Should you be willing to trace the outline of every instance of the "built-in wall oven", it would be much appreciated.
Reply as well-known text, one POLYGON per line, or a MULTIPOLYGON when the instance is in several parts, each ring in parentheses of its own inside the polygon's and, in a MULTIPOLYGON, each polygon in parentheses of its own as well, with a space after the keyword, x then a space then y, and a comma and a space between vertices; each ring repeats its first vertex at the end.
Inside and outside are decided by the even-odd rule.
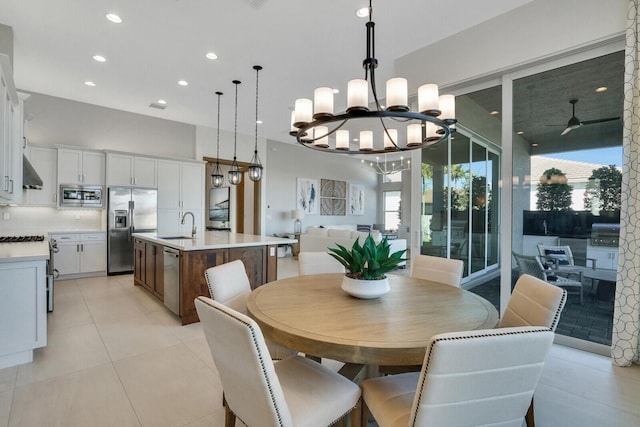
POLYGON ((60 193, 59 197, 60 203, 60 207, 79 208, 103 208, 103 188, 100 186, 91 186, 73 185, 61 184, 59 189, 60 193))

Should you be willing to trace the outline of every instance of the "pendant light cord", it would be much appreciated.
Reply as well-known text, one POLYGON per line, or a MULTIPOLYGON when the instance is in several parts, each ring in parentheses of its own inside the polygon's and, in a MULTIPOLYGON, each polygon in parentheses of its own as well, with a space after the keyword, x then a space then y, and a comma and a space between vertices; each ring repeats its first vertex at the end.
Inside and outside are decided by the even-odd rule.
POLYGON ((237 115, 238 109, 238 86, 241 82, 238 80, 234 80, 233 82, 235 85, 235 112, 234 133, 234 161, 236 161, 236 156, 237 136, 237 129, 238 113, 237 115))
POLYGON ((221 98, 220 98, 223 93, 218 91, 216 94, 218 96, 217 105, 218 109, 217 114, 217 144, 216 159, 216 163, 218 170, 219 168, 219 151, 220 129, 220 102, 221 98))
POLYGON ((258 131, 258 78, 259 72, 262 67, 258 66, 254 66, 254 69, 256 69, 256 96, 255 117, 256 117, 255 124, 255 137, 254 154, 258 155, 257 154, 258 131))

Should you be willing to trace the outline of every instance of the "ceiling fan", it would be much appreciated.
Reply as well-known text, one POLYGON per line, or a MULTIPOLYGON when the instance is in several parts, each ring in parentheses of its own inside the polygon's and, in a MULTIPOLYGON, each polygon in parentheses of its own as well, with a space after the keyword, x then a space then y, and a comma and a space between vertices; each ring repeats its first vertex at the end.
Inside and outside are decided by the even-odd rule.
POLYGON ((575 106, 579 99, 573 99, 569 101, 572 105, 572 116, 567 123, 566 127, 561 134, 562 136, 567 134, 571 131, 585 125, 589 125, 593 124, 606 122, 610 121, 619 120, 621 117, 616 117, 597 119, 593 120, 581 121, 576 117, 575 112, 575 106))

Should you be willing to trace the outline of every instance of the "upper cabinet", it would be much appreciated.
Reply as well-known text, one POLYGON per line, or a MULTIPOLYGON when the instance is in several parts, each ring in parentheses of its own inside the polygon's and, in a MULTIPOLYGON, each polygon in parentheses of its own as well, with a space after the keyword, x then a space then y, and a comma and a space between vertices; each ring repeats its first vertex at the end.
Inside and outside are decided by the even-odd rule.
POLYGON ((204 163, 181 162, 166 160, 158 160, 158 209, 204 210, 204 163))
POLYGON ((149 188, 157 188, 156 172, 157 170, 157 160, 153 158, 117 153, 107 153, 107 186, 131 186, 149 188))
POLYGON ((20 96, 15 89, 10 61, 7 55, 0 54, 0 156, 0 197, 1 201, 12 203, 20 203, 22 199, 22 158, 23 136, 23 100, 29 95, 20 96))
POLYGON ((58 184, 98 185, 105 186, 105 153, 98 151, 81 150, 65 148, 58 148, 58 184))

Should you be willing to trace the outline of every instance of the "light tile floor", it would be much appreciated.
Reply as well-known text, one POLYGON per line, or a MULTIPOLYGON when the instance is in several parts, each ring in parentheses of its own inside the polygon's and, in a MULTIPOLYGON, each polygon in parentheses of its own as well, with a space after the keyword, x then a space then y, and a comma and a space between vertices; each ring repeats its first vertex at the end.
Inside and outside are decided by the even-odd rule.
MULTIPOLYGON (((132 275, 60 281, 56 283, 55 311, 48 316, 49 346, 36 351, 34 363, 0 370, 0 427, 73 426, 120 426, 179 427, 222 426, 224 415, 221 404, 222 388, 199 323, 182 327, 177 317, 144 291, 132 285, 132 275)), ((538 427, 586 426, 613 427, 640 426, 640 367, 624 368, 613 367, 608 358, 554 345, 536 394, 536 414, 538 427)), ((279 278, 298 275, 296 261, 288 257, 279 259, 279 278)))

